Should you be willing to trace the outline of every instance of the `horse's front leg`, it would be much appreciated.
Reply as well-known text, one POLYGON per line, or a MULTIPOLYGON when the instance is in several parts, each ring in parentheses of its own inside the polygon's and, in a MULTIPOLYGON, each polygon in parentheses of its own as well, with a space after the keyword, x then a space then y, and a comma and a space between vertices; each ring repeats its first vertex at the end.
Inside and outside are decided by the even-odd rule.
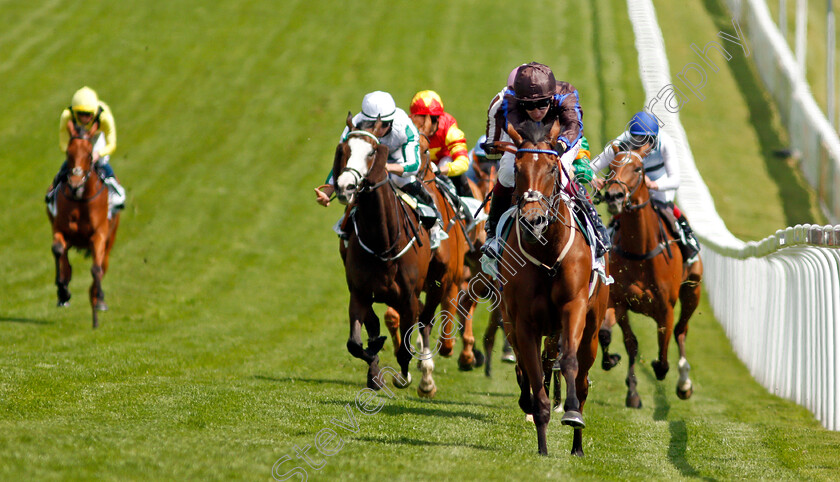
POLYGON ((631 408, 642 408, 642 402, 637 390, 637 379, 635 373, 635 364, 638 358, 638 341, 630 325, 628 316, 627 307, 623 305, 616 305, 614 310, 616 321, 622 330, 625 348, 628 356, 628 368, 625 383, 627 387, 627 392, 625 402, 626 407, 631 408))
POLYGON ((688 330, 689 319, 699 304, 700 298, 700 282, 702 275, 702 262, 698 260, 690 266, 688 276, 680 287, 679 296, 681 307, 680 318, 674 328, 674 335, 678 346, 680 358, 678 363, 679 377, 676 390, 679 398, 684 400, 690 398, 693 393, 693 385, 689 376, 690 368, 686 355, 685 342, 688 330))
POLYGON ((538 445, 538 454, 547 456, 547 426, 550 420, 551 413, 550 402, 543 383, 543 375, 540 348, 540 337, 535 327, 529 325, 519 320, 516 324, 517 358, 517 365, 524 371, 525 379, 520 379, 521 393, 519 403, 524 412, 533 414, 533 421, 537 429, 538 445), (525 408, 530 401, 530 411, 525 408), (526 392, 530 387, 531 398, 526 392))
POLYGON ((107 225, 105 229, 99 228, 92 238, 91 247, 93 262, 91 272, 93 280, 89 290, 89 296, 91 305, 93 322, 93 328, 98 328, 98 312, 107 308, 104 304, 104 293, 102 287, 102 279, 104 272, 103 265, 105 257, 107 238, 107 225))
POLYGON ((561 371, 567 385, 567 396, 563 407, 565 411, 560 423, 576 428, 584 428, 585 424, 581 412, 581 405, 578 397, 576 381, 579 369, 578 352, 585 328, 585 315, 587 300, 578 298, 566 303, 562 311, 562 341, 563 345, 561 357, 561 371))
POLYGON ((69 283, 72 276, 72 269, 69 263, 67 251, 67 244, 63 235, 59 232, 55 232, 53 236, 52 252, 55 260, 56 275, 55 279, 55 283, 57 287, 57 293, 58 301, 57 306, 62 307, 69 306, 69 302, 71 295, 69 288, 69 283))
MULTIPOLYGON (((463 348, 458 361, 459 369, 463 371, 470 371, 475 367, 479 367, 484 364, 483 354, 475 348, 474 350, 475 340, 473 329, 473 317, 477 302, 471 296, 467 289, 459 290, 457 286, 453 283, 452 287, 446 295, 443 307, 453 313, 457 313, 457 317, 461 320, 463 348), (449 298, 450 294, 453 298, 449 298)), ((450 326, 449 331, 453 331, 450 326)))
POLYGON ((363 348, 361 337, 361 329, 362 323, 370 319, 371 315, 374 317, 372 305, 372 300, 369 296, 361 295, 351 290, 349 312, 350 332, 346 346, 351 355, 368 363, 369 367, 367 378, 367 388, 380 389, 380 385, 376 382, 379 375, 378 357, 375 352, 372 354, 363 348))
POLYGON ((664 380, 669 370, 668 353, 670 338, 673 331, 674 317, 674 310, 672 304, 665 302, 665 308, 656 319, 658 329, 657 333, 659 352, 659 359, 651 362, 651 366, 655 373, 657 380, 664 380))

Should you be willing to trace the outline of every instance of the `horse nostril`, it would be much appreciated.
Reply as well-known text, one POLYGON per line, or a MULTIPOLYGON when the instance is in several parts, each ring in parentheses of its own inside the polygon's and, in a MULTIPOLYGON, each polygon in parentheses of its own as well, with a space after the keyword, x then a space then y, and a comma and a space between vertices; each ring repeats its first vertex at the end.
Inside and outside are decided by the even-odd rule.
POLYGON ((346 188, 347 191, 352 192, 356 191, 357 187, 357 185, 355 184, 349 184, 346 188))

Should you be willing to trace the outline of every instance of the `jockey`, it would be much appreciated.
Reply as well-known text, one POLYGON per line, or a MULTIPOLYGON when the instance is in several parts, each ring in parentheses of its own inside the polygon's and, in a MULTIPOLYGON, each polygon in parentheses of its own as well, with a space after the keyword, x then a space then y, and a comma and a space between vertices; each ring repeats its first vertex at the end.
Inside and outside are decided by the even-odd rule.
MULTIPOLYGON (((108 105, 99 99, 95 91, 86 86, 74 93, 70 106, 61 112, 59 127, 59 148, 66 153, 70 139, 70 134, 67 127, 68 120, 90 132, 94 125, 98 125, 98 130, 91 142, 93 146, 92 159, 97 172, 102 180, 108 187, 113 209, 123 209, 126 198, 125 190, 116 179, 113 169, 109 163, 110 155, 115 151, 117 136, 115 121, 108 105)), ((45 201, 49 204, 53 202, 59 183, 68 176, 66 158, 58 173, 55 177, 48 191, 45 201)))
MULTIPOLYGON (((433 249, 438 247, 441 241, 449 237, 441 227, 441 217, 435 206, 432 196, 415 176, 421 164, 419 140, 419 133, 409 117, 402 109, 397 108, 391 95, 387 92, 375 91, 364 96, 361 111, 353 117, 352 124, 361 129, 368 128, 375 125, 377 118, 382 122, 381 130, 374 132, 380 143, 390 148, 386 168, 393 184, 432 208, 436 217, 422 218, 426 226, 430 231, 431 244, 433 249)), ((335 173, 331 171, 325 184, 315 189, 317 202, 325 207, 329 205, 331 196, 335 190, 333 177, 335 173)), ((351 130, 346 126, 339 141, 345 142, 351 130)), ((340 228, 343 218, 338 224, 336 229, 340 237, 347 238, 340 228)))
MULTIPOLYGON (((629 129, 621 134, 616 141, 625 146, 640 147, 648 144, 652 145, 652 149, 643 159, 645 175, 645 183, 650 191, 651 200, 660 207, 671 211, 677 220, 680 230, 680 248, 686 263, 690 264, 697 260, 700 247, 685 216, 674 204, 675 195, 680 183, 679 165, 676 159, 676 149, 672 138, 664 131, 660 131, 657 119, 649 113, 643 111, 635 114, 629 124, 629 129)), ((611 143, 605 149, 592 163, 592 168, 597 172, 607 167, 616 157, 611 143)), ((602 179, 596 177, 592 182, 593 187, 599 190, 607 183, 602 179)))
POLYGON ((440 174, 447 177, 459 196, 472 196, 466 179, 463 175, 468 169, 470 164, 465 136, 462 130, 458 127, 456 119, 450 114, 444 111, 442 100, 436 92, 429 90, 425 90, 417 93, 412 99, 410 107, 410 117, 420 132, 428 133, 430 157, 432 162, 436 165, 440 174))
MULTIPOLYGON (((511 142, 505 128, 508 124, 517 127, 527 120, 549 124, 559 119, 561 129, 557 142, 557 150, 561 163, 567 172, 572 172, 573 164, 581 148, 583 127, 582 119, 583 113, 579 103, 577 90, 568 82, 557 82, 550 68, 542 64, 533 62, 514 69, 512 86, 503 90, 493 101, 488 112, 486 151, 489 159, 499 156, 499 152, 494 149, 495 142, 511 142)), ((511 205, 515 176, 514 172, 515 156, 507 151, 500 155, 498 180, 494 188, 489 217, 486 225, 488 241, 485 245, 485 252, 492 257, 498 257, 496 226, 501 216, 511 205)), ((580 211, 588 217, 598 239, 594 241, 596 257, 601 258, 609 249, 609 238, 597 212, 575 180, 570 186, 574 194, 572 198, 580 211)))

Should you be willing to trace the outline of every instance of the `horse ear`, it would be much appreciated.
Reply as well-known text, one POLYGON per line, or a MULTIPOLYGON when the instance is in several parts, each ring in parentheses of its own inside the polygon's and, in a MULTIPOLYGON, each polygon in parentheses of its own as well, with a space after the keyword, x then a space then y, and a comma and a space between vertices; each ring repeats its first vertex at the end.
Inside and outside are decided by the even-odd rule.
POLYGON ((87 132, 86 137, 91 138, 96 134, 99 128, 99 123, 97 122, 92 125, 91 129, 87 132))
POLYGON ((72 121, 68 121, 67 124, 67 128, 71 138, 73 137, 77 137, 78 133, 74 124, 72 121))
POLYGON ((620 144, 618 140, 613 140, 610 146, 615 154, 616 153, 620 152, 620 144))
POLYGON ((522 136, 515 129, 512 124, 508 123, 506 129, 508 134, 514 142, 515 146, 519 147, 522 144, 523 140, 522 136))
POLYGON ((348 128, 352 131, 353 130, 355 130, 355 126, 353 124, 352 119, 353 117, 351 112, 349 111, 348 110, 348 115, 346 119, 346 124, 348 128))
POLYGON ((549 135, 549 141, 552 145, 556 144, 561 129, 559 119, 555 119, 555 120, 550 130, 549 135))
POLYGON ((376 121, 374 127, 374 132, 379 131, 382 125, 381 116, 377 116, 376 121))

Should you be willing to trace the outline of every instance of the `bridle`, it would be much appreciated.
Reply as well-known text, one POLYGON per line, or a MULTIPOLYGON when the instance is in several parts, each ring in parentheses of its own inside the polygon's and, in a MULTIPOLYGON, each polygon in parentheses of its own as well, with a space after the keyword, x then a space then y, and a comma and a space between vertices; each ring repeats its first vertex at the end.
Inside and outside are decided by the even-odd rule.
POLYGON ((605 183, 605 189, 614 184, 620 185, 625 195, 624 209, 631 212, 642 208, 650 202, 650 197, 645 201, 636 205, 632 202, 632 198, 644 182, 645 173, 643 159, 641 155, 634 151, 620 151, 616 153, 616 157, 620 154, 625 154, 635 156, 639 161, 642 167, 636 183, 631 187, 626 183, 618 179, 614 176, 605 183))
MULTIPOLYGON (((91 162, 87 170, 85 170, 80 167, 76 166, 71 169, 71 176, 82 176, 82 181, 79 186, 75 188, 70 186, 69 182, 65 182, 66 187, 73 193, 72 197, 67 195, 66 190, 61 191, 66 199, 74 201, 89 203, 101 194, 105 187, 104 183, 102 183, 98 191, 92 196, 87 198, 82 197, 84 193, 88 180, 94 169, 94 164, 92 161, 92 153, 88 153, 88 158, 91 162)), ((89 138, 85 135, 75 135, 71 137, 69 142, 71 142, 75 139, 79 139, 89 141, 89 138)))
MULTIPOLYGON (((560 265, 572 247, 576 230, 572 218, 572 211, 568 204, 569 198, 562 196, 563 192, 561 187, 562 175, 560 171, 568 176, 565 170, 556 162, 552 171, 554 179, 552 190, 549 198, 539 190, 528 189, 517 202, 516 218, 514 222, 515 226, 518 247, 520 252, 528 261, 544 270, 549 277, 555 277, 559 271, 560 265), (555 205, 561 199, 569 215, 569 224, 565 225, 570 228, 570 234, 564 246, 553 264, 547 265, 531 255, 523 248, 521 241, 520 223, 521 211, 523 202, 541 202, 548 198, 548 208, 547 219, 549 225, 561 218, 553 214, 557 212, 555 205), (559 191, 559 195, 554 193, 559 191)), ((559 160, 559 155, 555 150, 526 148, 515 148, 507 147, 506 150, 516 155, 520 153, 547 154, 559 160)))
MULTIPOLYGON (((355 185, 358 186, 356 193, 370 192, 375 190, 389 182, 389 176, 386 175, 385 179, 375 183, 371 183, 366 176, 356 169, 352 167, 347 166, 335 177, 336 179, 342 174, 349 173, 353 176, 355 185)), ((347 140, 351 137, 367 137, 373 140, 376 146, 380 145, 379 139, 373 134, 367 131, 361 130, 355 130, 347 133, 347 140)))
MULTIPOLYGON (((408 220, 408 215, 405 211, 405 207, 401 201, 397 198, 397 191, 392 187, 392 192, 400 209, 397 209, 397 220, 398 232, 391 246, 379 254, 365 245, 361 238, 355 216, 355 209, 352 214, 355 234, 360 246, 367 252, 384 262, 393 261, 403 256, 414 244, 418 239, 416 233, 403 249, 391 256, 389 254, 395 252, 403 235, 403 221, 400 215, 401 210, 403 215, 408 220)), ((372 192, 385 185, 390 183, 390 176, 386 173, 384 180, 373 183, 368 178, 355 168, 347 166, 340 172, 339 176, 344 173, 350 173, 354 178, 354 183, 358 186, 355 195, 372 192)), ((351 137, 367 137, 373 140, 377 148, 380 144, 379 139, 373 134, 367 131, 361 130, 355 130, 347 133, 347 140, 351 137)), ((334 178, 338 179, 338 175, 334 178)))

